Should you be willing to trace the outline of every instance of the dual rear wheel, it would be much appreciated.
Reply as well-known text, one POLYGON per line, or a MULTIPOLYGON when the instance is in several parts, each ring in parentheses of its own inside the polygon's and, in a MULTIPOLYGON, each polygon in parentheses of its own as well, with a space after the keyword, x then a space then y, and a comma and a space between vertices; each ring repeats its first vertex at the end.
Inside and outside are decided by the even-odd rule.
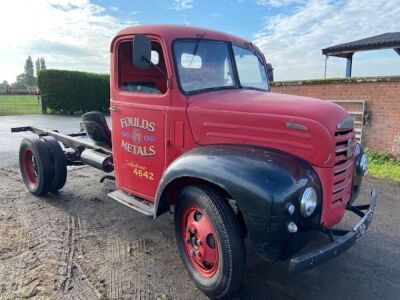
POLYGON ((48 136, 38 138, 36 137, 23 139, 20 146, 19 155, 20 168, 23 180, 29 191, 36 196, 40 196, 50 192, 54 193, 61 189, 65 185, 67 173, 66 162, 62 148, 54 137, 48 136))

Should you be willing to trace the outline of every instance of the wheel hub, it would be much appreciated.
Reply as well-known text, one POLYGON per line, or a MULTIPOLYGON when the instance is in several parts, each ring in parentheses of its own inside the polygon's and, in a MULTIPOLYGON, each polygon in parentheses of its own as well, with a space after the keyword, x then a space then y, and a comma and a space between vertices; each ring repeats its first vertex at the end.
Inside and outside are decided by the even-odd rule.
POLYGON ((196 206, 189 206, 184 209, 182 219, 182 233, 185 241, 186 241, 184 246, 186 254, 193 266, 200 274, 206 277, 211 277, 217 272, 219 258, 215 232, 210 220, 203 210, 196 206))
POLYGON ((189 243, 191 243, 192 247, 196 250, 200 249, 199 248, 200 243, 201 245, 201 241, 198 239, 197 239, 196 235, 192 234, 190 234, 189 243))
POLYGON ((35 187, 38 183, 38 169, 36 159, 33 153, 30 149, 26 149, 23 154, 23 169, 26 176, 28 185, 32 187, 35 187))

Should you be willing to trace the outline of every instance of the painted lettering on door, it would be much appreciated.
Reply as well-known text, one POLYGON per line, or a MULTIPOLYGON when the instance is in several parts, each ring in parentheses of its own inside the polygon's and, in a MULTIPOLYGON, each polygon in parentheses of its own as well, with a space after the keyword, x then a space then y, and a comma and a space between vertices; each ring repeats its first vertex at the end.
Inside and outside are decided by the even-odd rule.
POLYGON ((125 117, 120 119, 121 130, 121 148, 126 151, 134 155, 145 157, 150 156, 156 156, 156 151, 154 143, 156 141, 156 137, 154 135, 156 128, 155 122, 148 121, 148 120, 137 117, 125 117))
POLYGON ((157 109, 148 109, 126 106, 120 106, 122 107, 112 114, 113 145, 114 163, 116 167, 116 179, 118 188, 141 197, 153 199, 155 195, 159 181, 165 167, 165 125, 164 112, 157 109))

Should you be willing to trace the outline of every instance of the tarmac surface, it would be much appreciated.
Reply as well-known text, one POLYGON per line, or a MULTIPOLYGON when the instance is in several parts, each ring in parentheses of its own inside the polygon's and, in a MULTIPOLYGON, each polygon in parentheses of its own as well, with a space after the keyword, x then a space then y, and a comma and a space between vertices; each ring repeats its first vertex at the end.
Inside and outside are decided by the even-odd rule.
MULTIPOLYGON (((43 299, 162 299, 205 299, 204 295, 196 289, 184 269, 175 244, 172 214, 166 214, 154 221, 108 198, 107 193, 115 189, 113 182, 99 183, 102 173, 89 167, 69 168, 67 184, 59 193, 39 198, 28 193, 22 181, 18 167, 18 150, 20 141, 27 133, 9 133, 10 127, 32 125, 59 130, 66 133, 79 131, 79 118, 58 116, 0 116, 0 299, 30 298, 43 299)), ((400 182, 382 180, 366 177, 358 203, 368 202, 371 187, 377 187, 379 192, 376 211, 370 229, 356 245, 341 256, 305 273, 294 275, 287 274, 287 262, 273 264, 264 261, 257 257, 248 242, 247 268, 242 288, 232 299, 400 299, 400 182)), ((360 219, 348 212, 341 227, 350 228, 360 219)), ((318 242, 326 241, 326 236, 319 236, 318 242)))

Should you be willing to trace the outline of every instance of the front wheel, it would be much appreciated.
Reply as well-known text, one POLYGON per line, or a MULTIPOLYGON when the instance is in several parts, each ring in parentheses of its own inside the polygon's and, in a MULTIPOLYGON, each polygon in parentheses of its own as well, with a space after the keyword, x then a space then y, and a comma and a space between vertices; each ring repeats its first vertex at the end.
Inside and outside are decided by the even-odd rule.
POLYGON ((219 298, 227 296, 233 293, 240 287, 245 267, 245 247, 238 221, 230 206, 214 188, 203 185, 198 186, 188 186, 183 189, 178 197, 175 212, 175 230, 177 245, 185 267, 197 287, 208 296, 212 298, 219 298))

